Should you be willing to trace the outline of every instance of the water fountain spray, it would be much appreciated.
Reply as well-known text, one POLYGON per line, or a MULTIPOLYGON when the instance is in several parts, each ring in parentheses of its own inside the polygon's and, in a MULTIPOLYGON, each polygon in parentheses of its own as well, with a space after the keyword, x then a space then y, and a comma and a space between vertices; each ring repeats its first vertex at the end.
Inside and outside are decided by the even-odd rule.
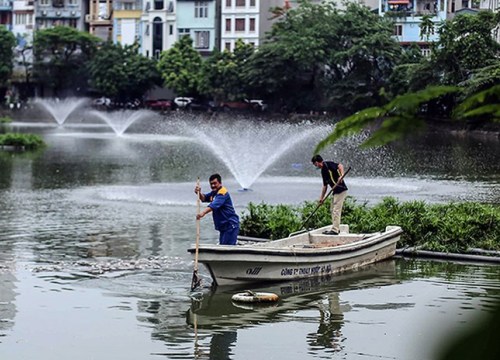
POLYGON ((78 108, 86 104, 89 100, 86 98, 68 98, 62 99, 52 98, 48 99, 36 98, 34 102, 45 110, 50 113, 53 118, 58 124, 59 126, 63 125, 70 115, 72 113, 78 108))

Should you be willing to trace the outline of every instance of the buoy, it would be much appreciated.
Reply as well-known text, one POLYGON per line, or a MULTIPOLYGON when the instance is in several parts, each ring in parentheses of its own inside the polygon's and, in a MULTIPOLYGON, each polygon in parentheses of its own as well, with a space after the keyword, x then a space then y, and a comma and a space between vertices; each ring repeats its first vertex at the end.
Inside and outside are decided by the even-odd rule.
POLYGON ((245 292, 234 294, 231 299, 236 302, 254 303, 275 302, 279 300, 279 296, 273 293, 261 292, 253 292, 247 289, 245 292))

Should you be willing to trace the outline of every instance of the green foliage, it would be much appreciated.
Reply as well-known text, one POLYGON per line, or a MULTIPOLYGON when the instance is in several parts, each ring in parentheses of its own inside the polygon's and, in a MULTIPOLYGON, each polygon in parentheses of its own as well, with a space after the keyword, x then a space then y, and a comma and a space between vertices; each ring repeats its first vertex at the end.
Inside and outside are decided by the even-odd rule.
POLYGON ((399 96, 384 106, 365 109, 340 121, 335 127, 333 132, 320 142, 313 153, 318 153, 326 147, 332 144, 342 137, 353 135, 372 125, 377 121, 379 122, 378 127, 361 146, 367 147, 380 146, 400 139, 406 136, 422 129, 425 125, 425 118, 422 113, 425 105, 445 95, 453 94, 459 90, 457 87, 430 87, 422 91, 415 93, 409 93, 399 96))
POLYGON ((15 45, 15 38, 12 32, 8 30, 5 26, 0 25, 0 86, 5 86, 10 77, 12 73, 13 65, 12 58, 13 60, 13 49, 15 45))
POLYGON ((434 48, 432 54, 431 62, 433 66, 440 74, 442 84, 458 84, 468 79, 474 70, 482 68, 491 64, 497 59, 500 54, 500 46, 496 41, 493 35, 495 29, 500 25, 499 16, 490 11, 480 11, 476 15, 464 14, 459 16, 455 16, 452 20, 447 20, 438 26, 439 39, 434 48))
POLYGON ((103 95, 110 97, 121 102, 138 98, 140 99, 151 87, 160 82, 160 77, 154 61, 139 54, 137 45, 125 46, 108 42, 102 46, 89 63, 89 71, 93 88, 103 95))
POLYGON ((55 93, 66 87, 70 87, 74 89, 80 86, 86 86, 88 79, 87 61, 91 59, 97 48, 97 45, 100 40, 96 37, 86 32, 67 26, 56 26, 56 27, 40 30, 35 33, 34 42, 35 68, 35 75, 39 81, 47 86, 52 87, 55 93))
POLYGON ((246 73, 248 68, 247 61, 254 52, 254 47, 248 44, 244 44, 242 40, 238 39, 236 43, 234 51, 230 52, 226 50, 222 52, 215 52, 204 62, 201 75, 200 92, 217 100, 240 100, 249 96, 248 91, 248 82, 246 78, 246 73))
POLYGON ((160 73, 163 80, 164 86, 173 89, 179 96, 197 95, 201 79, 202 59, 200 54, 192 46, 192 39, 188 36, 182 36, 169 50, 162 52, 157 68, 160 73))
POLYGON ((4 117, 0 117, 0 124, 4 124, 12 122, 12 119, 11 118, 7 116, 2 116, 4 117))
POLYGON ((453 116, 459 119, 473 119, 471 120, 479 119, 481 120, 488 119, 495 122, 500 122, 500 85, 495 85, 495 86, 470 96, 455 108, 453 116))
POLYGON ((492 65, 487 66, 474 70, 473 75, 467 80, 460 85, 464 86, 463 96, 466 97, 470 96, 483 90, 485 90, 500 83, 500 59, 496 59, 492 65))
MULTIPOLYGON (((366 204, 358 204, 349 196, 344 204, 342 215, 342 223, 349 224, 351 233, 368 233, 384 230, 387 225, 397 225, 402 227, 404 231, 398 246, 420 246, 424 249, 436 251, 455 252, 465 252, 468 248, 473 247, 500 251, 500 206, 472 203, 428 204, 421 201, 399 202, 393 198, 385 198, 379 203, 371 207, 366 204)), ((242 235, 274 239, 286 237, 291 233, 300 229, 301 224, 315 208, 315 203, 307 202, 299 206, 269 205, 262 203, 257 205, 253 204, 248 204, 248 211, 242 215, 241 230, 242 235)), ((328 203, 325 203, 310 220, 306 228, 317 228, 331 224, 331 219, 328 203)))
POLYGON ((377 104, 379 91, 384 84, 396 60, 401 54, 401 48, 392 37, 392 23, 372 13, 368 8, 357 4, 349 3, 344 10, 337 9, 332 1, 314 5, 307 1, 300 1, 300 6, 289 10, 276 9, 275 14, 278 18, 264 42, 249 60, 248 81, 253 90, 275 103, 276 107, 284 108, 290 111, 327 108, 342 112, 352 113, 353 109, 359 109, 369 105, 377 104))
POLYGON ((297 210, 296 208, 284 205, 277 205, 273 206, 262 203, 258 204, 249 203, 248 208, 249 214, 243 216, 240 234, 264 238, 277 239, 288 235, 290 231, 290 227, 294 228, 299 227, 297 210))
POLYGON ((0 134, 0 146, 6 146, 23 147, 27 150, 33 150, 46 146, 43 140, 40 136, 33 134, 11 133, 6 134, 0 134))

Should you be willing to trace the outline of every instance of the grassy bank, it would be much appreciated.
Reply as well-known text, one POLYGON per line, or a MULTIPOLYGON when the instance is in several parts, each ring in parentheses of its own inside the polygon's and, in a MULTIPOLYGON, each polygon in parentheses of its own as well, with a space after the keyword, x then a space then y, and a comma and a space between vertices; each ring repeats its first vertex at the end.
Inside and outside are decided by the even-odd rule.
MULTIPOLYGON (((405 230, 397 247, 410 246, 419 246, 423 249, 434 251, 453 252, 464 252, 469 248, 479 248, 500 251, 500 206, 475 203, 430 204, 420 201, 400 202, 393 198, 386 198, 381 202, 373 206, 356 203, 352 198, 348 197, 345 203, 342 216, 342 223, 350 225, 350 232, 373 232, 383 230, 388 225, 399 225, 405 230)), ((241 235, 257 237, 276 239, 288 236, 292 232, 299 230, 302 223, 316 207, 317 203, 313 202, 306 202, 298 206, 258 204, 250 203, 242 215, 241 228, 241 235)), ((325 203, 308 222, 307 228, 317 228, 331 223, 329 204, 325 203)))

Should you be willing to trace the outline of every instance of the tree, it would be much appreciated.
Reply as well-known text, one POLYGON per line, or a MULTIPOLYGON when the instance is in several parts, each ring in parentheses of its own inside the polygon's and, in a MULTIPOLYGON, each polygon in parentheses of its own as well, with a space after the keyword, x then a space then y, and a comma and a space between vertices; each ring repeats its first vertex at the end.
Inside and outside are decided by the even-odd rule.
POLYGON ((459 91, 458 87, 430 87, 424 90, 418 92, 401 95, 383 106, 367 108, 352 115, 340 121, 335 127, 333 132, 320 142, 315 149, 315 153, 318 153, 327 146, 332 144, 342 137, 353 135, 360 132, 366 128, 370 127, 375 129, 368 138, 362 145, 366 147, 380 146, 400 139, 406 136, 411 135, 425 127, 429 115, 426 109, 430 103, 438 100, 444 96, 449 96, 459 91))
POLYGON ((100 40, 96 37, 86 32, 80 31, 71 27, 63 26, 55 26, 57 27, 41 30, 35 33, 34 43, 35 61, 34 67, 36 76, 39 82, 52 88, 56 96, 59 91, 66 87, 73 89, 86 86, 88 77, 86 64, 92 57, 100 40))
POLYGON ((332 2, 314 5, 307 1, 301 1, 299 7, 281 12, 274 11, 279 19, 273 26, 271 31, 263 44, 251 59, 252 66, 249 78, 254 89, 267 94, 274 101, 291 110, 303 108, 308 109, 320 109, 326 107, 342 112, 347 112, 381 102, 379 92, 386 83, 394 65, 401 55, 401 47, 392 37, 392 22, 370 12, 368 8, 357 4, 349 3, 344 10, 338 10, 332 2))
POLYGON ((188 36, 183 36, 168 50, 162 52, 157 67, 165 86, 175 91, 178 95, 182 96, 197 95, 200 82, 200 77, 202 65, 202 59, 200 54, 192 46, 193 40, 188 36))
POLYGON ((314 5, 307 1, 300 1, 300 6, 293 9, 273 9, 278 19, 257 52, 250 58, 249 71, 247 75, 249 83, 253 90, 263 95, 278 107, 291 111, 315 108, 322 102, 323 94, 321 83, 326 64, 326 53, 331 47, 331 43, 335 42, 339 14, 333 3, 327 3, 320 5, 314 5))
POLYGON ((254 52, 254 47, 248 44, 244 44, 240 39, 236 41, 234 52, 227 51, 219 52, 214 52, 203 65, 200 87, 201 92, 217 100, 240 100, 248 96, 248 82, 245 75, 247 70, 247 61, 254 52))
POLYGON ((0 26, 0 86, 3 87, 7 85, 7 81, 9 80, 12 73, 13 65, 12 61, 13 57, 13 49, 15 45, 15 38, 13 34, 3 26, 0 26))
POLYGON ((439 40, 437 42, 431 57, 431 64, 439 73, 443 85, 452 84, 458 84, 468 79, 475 70, 479 69, 491 64, 497 59, 500 54, 500 46, 493 36, 493 30, 500 25, 500 14, 487 11, 481 11, 475 15, 465 14, 457 16, 452 19, 446 21, 438 27, 439 40))
POLYGON ((27 34, 22 35, 18 34, 17 39, 17 45, 15 51, 18 60, 24 68, 24 81, 27 86, 30 82, 31 78, 33 69, 33 45, 29 39, 27 34))
POLYGON ((147 58, 138 53, 138 45, 133 45, 123 46, 120 44, 114 44, 109 42, 100 47, 90 62, 89 67, 90 80, 93 89, 106 96, 112 98, 118 102, 124 102, 135 99, 140 99, 154 85, 160 83, 160 77, 156 67, 155 61, 147 58))

